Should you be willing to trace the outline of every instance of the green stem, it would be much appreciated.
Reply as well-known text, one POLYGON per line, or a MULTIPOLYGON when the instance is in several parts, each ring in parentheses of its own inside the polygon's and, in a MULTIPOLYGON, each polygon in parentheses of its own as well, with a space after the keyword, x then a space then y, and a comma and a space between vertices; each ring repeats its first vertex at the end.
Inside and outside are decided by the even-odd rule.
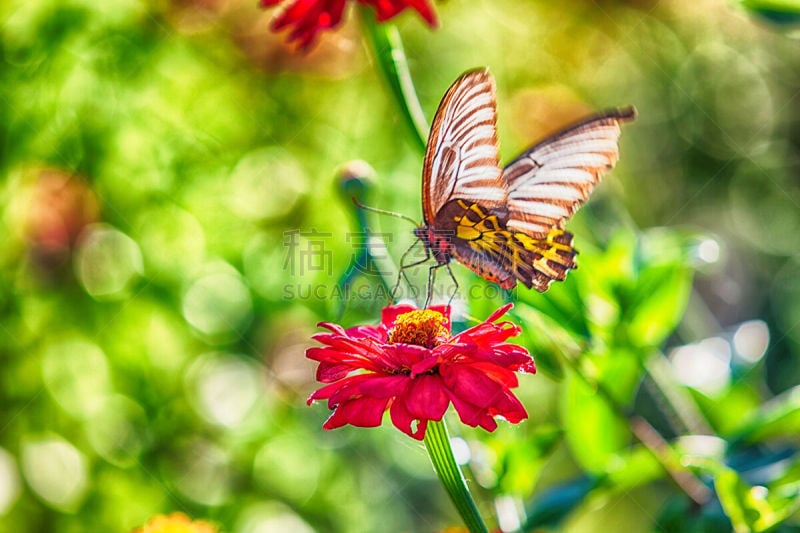
POLYGON ((466 485, 466 481, 454 458, 445 421, 429 421, 425 434, 424 442, 436 472, 451 499, 458 511, 470 533, 488 533, 488 530, 466 485))
POLYGON ((394 25, 385 23, 377 23, 375 16, 371 8, 361 5, 361 17, 370 39, 375 58, 399 106, 406 123, 409 127, 414 144, 422 151, 426 150, 427 134, 429 129, 425 115, 417 96, 409 69, 407 59, 399 32, 394 25))

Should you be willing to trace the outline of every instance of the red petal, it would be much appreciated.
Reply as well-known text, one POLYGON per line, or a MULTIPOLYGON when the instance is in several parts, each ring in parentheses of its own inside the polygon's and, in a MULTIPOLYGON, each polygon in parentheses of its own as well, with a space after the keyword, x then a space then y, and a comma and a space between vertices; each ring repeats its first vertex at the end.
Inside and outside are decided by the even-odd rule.
POLYGON ((393 344, 384 346, 387 357, 391 359, 393 368, 406 371, 410 369, 420 362, 431 358, 431 351, 424 347, 407 344, 393 344))
POLYGON ((361 325, 349 328, 345 332, 347 336, 355 338, 371 338, 383 343, 387 343, 388 337, 386 329, 382 326, 361 325))
POLYGON ((415 9, 431 26, 436 26, 437 23, 435 15, 432 9, 428 4, 426 0, 361 0, 362 3, 371 5, 376 9, 378 21, 383 22, 395 16, 408 7, 415 9))
POLYGON ((343 379, 356 370, 352 365, 346 364, 341 364, 322 362, 318 367, 315 376, 317 381, 321 383, 331 383, 343 379))
POLYGON ((441 420, 449 404, 449 398, 445 389, 439 376, 429 375, 424 375, 410 381, 410 385, 406 393, 402 396, 397 398, 396 403, 400 403, 404 401, 405 407, 413 417, 423 420, 441 420))
POLYGON ((324 430, 334 429, 349 424, 360 427, 375 427, 381 425, 383 413, 386 409, 389 399, 387 398, 357 398, 339 405, 334 412, 323 425, 324 430))
POLYGON ((409 304, 400 304, 385 307, 382 311, 382 317, 381 322, 387 331, 392 328, 398 315, 410 312, 416 310, 417 308, 409 304))
POLYGON ((409 5, 415 9, 432 28, 438 26, 438 22, 434 11, 431 7, 426 0, 409 0, 409 5))
POLYGON ((426 354, 426 357, 423 358, 415 363, 411 367, 411 376, 414 377, 427 373, 439 364, 439 358, 430 354, 426 354))
POLYGON ((364 380, 360 383, 359 388, 360 393, 366 396, 379 397, 383 398, 388 397, 393 397, 404 393, 407 389, 411 381, 409 377, 402 375, 394 376, 375 376, 368 380, 364 380))
POLYGON ((505 342, 508 338, 519 335, 522 331, 519 327, 509 322, 504 322, 499 324, 487 323, 482 323, 468 329, 453 337, 452 343, 462 343, 460 342, 482 345, 488 345, 497 344, 505 342))
MULTIPOLYGON (((346 335, 345 330, 339 325, 331 323, 325 322, 319 322, 316 327, 322 327, 327 329, 336 334, 341 335, 346 335)), ((311 337, 314 338, 314 336, 311 337)))
POLYGON ((409 413, 403 402, 398 401, 394 401, 390 408, 390 413, 393 424, 399 429, 408 435, 418 440, 423 440, 427 425, 427 420, 419 420, 409 413), (413 423, 417 421, 416 430, 412 429, 413 423))
POLYGON ((314 360, 323 361, 334 364, 348 364, 355 368, 362 368, 373 371, 380 372, 388 369, 399 370, 407 364, 405 358, 391 350, 385 349, 383 345, 372 339, 352 339, 339 335, 327 333, 318 333, 312 337, 319 342, 326 344, 328 348, 315 347, 307 350, 306 356, 314 360))
POLYGON ((346 378, 321 388, 311 394, 307 400, 309 405, 316 400, 328 399, 328 405, 331 410, 341 401, 357 394, 357 388, 359 383, 366 380, 375 378, 373 374, 363 374, 346 378))
POLYGON ((493 322, 502 316, 515 306, 513 303, 507 303, 507 304, 498 309, 487 318, 484 322, 493 322))
POLYGON ((307 358, 321 362, 316 373, 317 380, 323 383, 329 383, 343 378, 353 371, 360 370, 368 370, 374 372, 383 372, 387 367, 387 365, 382 357, 376 362, 374 357, 365 356, 360 354, 353 354, 323 347, 314 347, 308 349, 306 353, 307 358))
POLYGON ((293 27, 289 37, 289 41, 298 41, 301 48, 306 49, 314 42, 319 31, 337 26, 341 20, 346 0, 296 0, 272 22, 272 29, 277 32, 285 27, 293 27))
POLYGON ((512 371, 486 363, 476 363, 467 365, 443 365, 440 369, 442 379, 444 384, 454 395, 480 407, 488 408, 496 402, 503 398, 507 390, 518 385, 516 374, 512 371))
POLYGON ((489 409, 489 413, 494 416, 495 415, 501 416, 511 423, 517 423, 527 418, 528 416, 527 412, 519 400, 509 391, 505 391, 506 393, 503 399, 494 406, 489 409))
POLYGON ((441 355, 442 360, 457 360, 467 358, 476 362, 480 361, 494 364, 511 370, 535 373, 535 365, 527 349, 521 346, 507 343, 495 344, 489 346, 473 345, 468 345, 470 338, 462 338, 463 344, 460 342, 452 352, 448 351, 447 356, 441 355), (464 357, 458 358, 453 356, 453 353, 462 353, 464 357), (463 346, 459 352, 458 348, 463 346))
POLYGON ((498 324, 492 323, 502 316, 513 307, 513 303, 508 303, 495 311, 483 322, 455 336, 453 342, 460 342, 461 337, 470 337, 478 342, 491 343, 498 343, 503 342, 510 337, 518 335, 521 331, 519 327, 510 322, 505 322, 498 324))
POLYGON ((487 410, 476 406, 467 400, 456 396, 450 397, 462 422, 472 427, 476 427, 480 426, 490 432, 496 430, 497 424, 493 417, 489 416, 487 410))

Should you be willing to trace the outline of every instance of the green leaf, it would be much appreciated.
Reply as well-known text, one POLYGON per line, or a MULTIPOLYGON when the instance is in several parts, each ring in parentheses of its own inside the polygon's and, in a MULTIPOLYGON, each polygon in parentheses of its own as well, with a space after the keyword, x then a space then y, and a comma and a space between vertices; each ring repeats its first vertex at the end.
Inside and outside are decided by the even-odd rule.
POLYGON ((725 512, 730 519, 736 533, 756 533, 768 530, 786 519, 800 507, 800 483, 783 487, 779 490, 771 491, 762 486, 752 487, 743 481, 734 470, 725 468, 715 476, 715 486, 722 506, 725 512))
POLYGON ((671 264, 648 267, 641 271, 634 289, 631 293, 629 307, 624 311, 623 330, 627 339, 634 345, 644 347, 657 346, 674 330, 681 318, 688 302, 692 278, 691 269, 680 264, 671 264))
POLYGON ((629 405, 632 401, 644 371, 636 352, 619 348, 612 348, 599 354, 593 354, 591 364, 595 367, 599 381, 602 385, 604 390, 620 405, 629 405))
POLYGON ((561 407, 561 416, 566 433, 566 439, 577 462, 587 471, 594 474, 603 474, 618 460, 617 454, 630 442, 630 435, 627 424, 613 409, 606 398, 573 374, 569 374, 565 381, 561 407))
POLYGON ((507 438, 503 440, 495 439, 489 445, 497 456, 500 465, 499 480, 499 486, 502 492, 508 494, 530 494, 538 481, 540 472, 556 447, 562 440, 563 432, 553 424, 544 424, 536 427, 524 438, 520 438, 520 434, 505 434, 507 438))
POLYGON ((800 386, 796 386, 776 397, 762 407, 745 426, 734 441, 744 441, 750 443, 762 442, 773 438, 796 438, 800 433, 800 386))
POLYGON ((545 293, 539 293, 533 290, 519 289, 517 294, 519 302, 523 302, 532 308, 537 310, 557 323, 561 328, 567 330, 572 336, 587 338, 589 334, 589 329, 587 324, 582 295, 579 291, 577 282, 572 277, 568 277, 564 282, 555 284, 545 293))
POLYGON ((586 253, 580 255, 581 267, 581 279, 586 288, 582 292, 598 292, 612 295, 616 287, 627 285, 634 277, 634 260, 637 238, 636 234, 626 229, 621 229, 615 233, 602 253, 586 253))
POLYGON ((699 512, 689 498, 673 498, 666 503, 656 521, 659 533, 730 533, 731 525, 727 517, 719 510, 718 506, 705 506, 699 512))
POLYGON ((777 24, 790 24, 800 22, 800 0, 740 0, 740 4, 747 9, 760 15, 777 24))
POLYGON ((650 450, 643 446, 637 446, 618 454, 619 461, 613 465, 604 481, 604 485, 614 492, 626 492, 665 476, 664 468, 654 456, 650 450))
POLYGON ((688 389, 691 397, 717 433, 724 436, 729 436, 733 434, 738 434, 750 425, 750 421, 754 416, 760 402, 758 391, 754 390, 751 384, 743 381, 735 382, 729 387, 711 397, 693 389, 688 389))
POLYGON ((580 347, 567 330, 563 329, 559 323, 543 313, 525 304, 518 304, 513 311, 524 323, 522 334, 514 340, 529 349, 537 365, 537 371, 545 374, 557 380, 563 379, 564 373, 563 365, 565 357, 576 357, 580 352, 580 347))

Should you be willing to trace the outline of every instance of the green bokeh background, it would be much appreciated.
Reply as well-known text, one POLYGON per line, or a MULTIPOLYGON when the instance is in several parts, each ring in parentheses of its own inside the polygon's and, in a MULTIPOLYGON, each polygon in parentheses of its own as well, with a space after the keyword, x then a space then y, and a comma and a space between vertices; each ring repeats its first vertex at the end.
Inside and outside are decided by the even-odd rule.
MULTIPOLYGON (((359 158, 374 168, 365 197, 371 204, 419 218, 421 156, 354 15, 308 55, 297 54, 268 28, 273 13, 258 10, 255 0, 151 1, 9 0, 0 7, 0 531, 33 532, 129 531, 156 514, 178 511, 215 521, 224 531, 250 533, 289 531, 436 531, 459 522, 420 445, 391 427, 322 431, 325 405, 304 405, 314 387, 314 367, 303 355, 320 319, 350 324, 376 320, 382 278, 360 275, 347 302, 335 288, 362 247, 357 220, 340 182, 343 165, 359 158)), ((433 31, 412 13, 396 19, 422 105, 430 118, 445 89, 465 69, 488 65, 497 80, 500 143, 504 162, 545 134, 594 110, 634 103, 640 118, 623 130, 620 163, 568 227, 575 234, 581 267, 545 296, 520 289, 514 317, 540 367, 539 375, 522 377, 519 393, 532 418, 515 428, 505 423, 492 435, 451 424, 478 499, 487 516, 544 516, 541 523, 560 531, 693 531, 760 530, 752 514, 796 532, 800 476, 796 464, 800 414, 800 44, 791 14, 711 0, 587 1, 452 0, 435 4, 442 27, 433 31), (648 418, 713 495, 706 506, 694 507, 629 429, 633 415, 648 418), (597 387, 575 375, 606 382, 614 401, 598 402, 597 387), (681 424, 663 406, 665 389, 674 392, 681 424), (704 448, 685 436, 705 433, 704 448)), ((484 318, 507 297, 455 264, 464 299, 458 299, 459 316, 484 318)), ((369 229, 381 233, 395 262, 413 239, 407 222, 369 215, 369 229)))

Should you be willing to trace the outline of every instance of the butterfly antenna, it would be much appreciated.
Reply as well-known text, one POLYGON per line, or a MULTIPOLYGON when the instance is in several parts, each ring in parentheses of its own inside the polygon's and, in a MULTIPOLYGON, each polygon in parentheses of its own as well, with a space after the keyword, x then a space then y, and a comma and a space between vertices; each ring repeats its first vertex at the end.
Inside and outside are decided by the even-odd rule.
POLYGON ((363 205, 354 197, 351 198, 355 205, 361 209, 381 214, 389 215, 394 217, 403 219, 411 223, 416 227, 422 226, 418 222, 407 216, 400 213, 385 210, 363 205))

